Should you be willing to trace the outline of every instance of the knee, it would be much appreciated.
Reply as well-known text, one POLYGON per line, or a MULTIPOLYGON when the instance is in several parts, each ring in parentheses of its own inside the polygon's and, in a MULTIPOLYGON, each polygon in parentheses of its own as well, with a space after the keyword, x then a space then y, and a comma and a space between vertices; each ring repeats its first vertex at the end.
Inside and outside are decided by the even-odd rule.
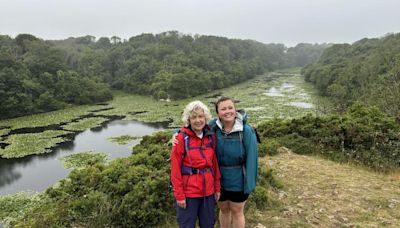
POLYGON ((236 205, 232 205, 230 208, 230 210, 232 214, 232 215, 237 216, 245 215, 244 214, 244 207, 242 205, 238 206, 236 205))
POLYGON ((227 207, 222 207, 221 206, 220 211, 225 214, 230 213, 230 209, 227 205, 227 207))
POLYGON ((244 216, 244 212, 240 210, 233 210, 231 209, 230 211, 232 215, 232 216, 237 217, 239 217, 244 216))
POLYGON ((219 208, 221 213, 226 214, 230 213, 230 208, 228 204, 219 204, 219 208))
POLYGON ((229 208, 224 208, 226 209, 220 209, 221 213, 224 214, 229 214, 231 212, 229 208))

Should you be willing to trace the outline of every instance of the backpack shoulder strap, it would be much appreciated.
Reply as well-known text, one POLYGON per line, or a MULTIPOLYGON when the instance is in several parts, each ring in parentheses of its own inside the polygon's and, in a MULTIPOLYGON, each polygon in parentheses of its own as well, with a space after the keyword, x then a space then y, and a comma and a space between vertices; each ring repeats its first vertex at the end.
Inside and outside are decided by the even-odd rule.
POLYGON ((189 143, 190 137, 185 133, 187 132, 182 132, 183 137, 184 141, 184 151, 182 159, 185 157, 189 150, 189 143))
POLYGON ((209 143, 210 147, 214 149, 215 152, 216 147, 215 140, 213 140, 213 135, 214 137, 215 133, 207 135, 209 136, 209 143))
MULTIPOLYGON (((183 163, 183 159, 186 157, 189 150, 190 137, 185 133, 187 132, 182 132, 183 137, 184 141, 184 152, 182 156, 182 165, 183 163)), ((191 165, 192 163, 190 156, 188 156, 188 158, 191 165)))
MULTIPOLYGON (((250 127, 252 134, 253 134, 257 137, 256 138, 257 143, 261 143, 261 138, 256 128, 248 124, 245 125, 248 125, 250 127)), ((243 133, 245 128, 246 128, 244 125, 243 129, 243 133)))
POLYGON ((257 143, 261 143, 261 138, 256 128, 253 128, 254 131, 256 136, 257 142, 257 143))

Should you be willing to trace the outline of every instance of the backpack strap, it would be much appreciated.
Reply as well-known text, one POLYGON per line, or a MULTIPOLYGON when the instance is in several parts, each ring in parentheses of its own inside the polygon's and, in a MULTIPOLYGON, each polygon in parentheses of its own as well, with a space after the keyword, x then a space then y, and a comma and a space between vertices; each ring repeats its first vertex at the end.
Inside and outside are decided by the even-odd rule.
MULTIPOLYGON (((212 134, 209 134, 209 143, 206 145, 195 147, 190 147, 190 137, 185 133, 187 132, 182 132, 182 133, 184 140, 184 152, 182 156, 182 161, 186 157, 189 152, 190 149, 198 149, 201 156, 205 159, 205 156, 202 150, 208 147, 215 148, 215 144, 213 142, 212 138, 212 134)), ((212 168, 199 169, 195 168, 192 167, 192 162, 190 156, 188 156, 189 161, 191 165, 189 168, 189 166, 185 166, 184 167, 183 162, 181 167, 181 171, 183 175, 202 174, 208 172, 212 172, 212 173, 214 177, 214 172, 212 168)))
POLYGON ((253 128, 255 135, 256 135, 257 143, 261 143, 261 138, 259 133, 258 132, 256 128, 253 128))
MULTIPOLYGON (((185 133, 187 132, 182 132, 184 140, 184 152, 182 156, 182 161, 185 158, 189 150, 190 137, 185 133)), ((192 163, 190 156, 188 156, 188 158, 191 165, 192 163)))
POLYGON ((215 152, 216 144, 213 139, 213 134, 209 134, 208 137, 209 135, 209 146, 214 149, 215 152))
POLYGON ((212 134, 208 134, 209 142, 208 144, 201 146, 194 147, 190 147, 190 137, 185 133, 187 132, 182 132, 184 140, 184 153, 182 159, 184 158, 191 148, 192 149, 199 149, 202 157, 205 158, 205 157, 202 151, 206 148, 212 148, 215 150, 216 145, 215 144, 213 139, 212 138, 213 135, 212 134))

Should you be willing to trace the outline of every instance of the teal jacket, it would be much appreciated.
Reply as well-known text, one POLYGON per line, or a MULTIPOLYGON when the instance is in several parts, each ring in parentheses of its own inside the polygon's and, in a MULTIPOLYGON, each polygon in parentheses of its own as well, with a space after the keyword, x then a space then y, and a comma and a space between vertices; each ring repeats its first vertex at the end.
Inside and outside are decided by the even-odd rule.
POLYGON ((214 119, 210 120, 209 125, 216 131, 216 150, 217 158, 221 175, 221 189, 229 191, 243 191, 247 194, 253 191, 255 187, 258 170, 258 150, 256 136, 253 128, 247 124, 247 115, 243 112, 241 113, 237 112, 236 120, 232 131, 228 133, 222 132, 222 122, 218 119, 214 119))

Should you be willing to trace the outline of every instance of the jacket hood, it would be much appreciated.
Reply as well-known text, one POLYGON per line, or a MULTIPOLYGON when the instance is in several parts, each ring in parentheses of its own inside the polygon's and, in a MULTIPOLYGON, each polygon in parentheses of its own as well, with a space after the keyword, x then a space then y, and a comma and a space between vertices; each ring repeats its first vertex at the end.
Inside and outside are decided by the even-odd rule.
POLYGON ((248 120, 247 114, 244 109, 239 109, 241 110, 237 110, 237 119, 239 116, 243 122, 243 124, 247 124, 247 120, 248 120))

